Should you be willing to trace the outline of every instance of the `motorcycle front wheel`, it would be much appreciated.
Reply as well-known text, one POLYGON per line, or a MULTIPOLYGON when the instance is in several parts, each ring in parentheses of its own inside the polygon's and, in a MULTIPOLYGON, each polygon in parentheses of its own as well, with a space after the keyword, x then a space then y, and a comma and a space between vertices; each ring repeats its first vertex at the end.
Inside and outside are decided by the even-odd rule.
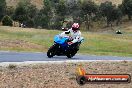
POLYGON ((55 46, 53 45, 54 46, 50 47, 47 53, 48 58, 52 58, 55 54, 55 46))

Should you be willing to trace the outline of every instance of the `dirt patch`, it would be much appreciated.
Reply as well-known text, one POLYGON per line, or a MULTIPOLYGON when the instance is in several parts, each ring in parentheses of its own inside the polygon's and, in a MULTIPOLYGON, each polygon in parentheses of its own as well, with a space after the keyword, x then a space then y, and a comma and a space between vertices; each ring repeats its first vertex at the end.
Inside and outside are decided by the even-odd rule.
POLYGON ((40 45, 36 45, 38 44, 31 43, 27 41, 21 40, 11 40, 7 39, 5 40, 0 40, 0 48, 4 49, 2 48, 13 49, 18 49, 29 50, 34 49, 37 50, 35 49, 43 50, 45 50, 43 49, 45 48, 40 45))
POLYGON ((78 85, 75 79, 76 79, 76 75, 77 67, 81 64, 86 71, 90 74, 128 74, 132 75, 132 62, 123 61, 121 62, 107 62, 103 61, 105 62, 97 62, 75 63, 71 63, 53 64, 40 64, 24 66, 18 66, 10 65, 6 67, 0 67, 0 88, 132 88, 132 83, 126 84, 87 84, 83 86, 78 85))
MULTIPOLYGON (((43 0, 30 0, 32 1, 28 0, 32 3, 31 4, 35 5, 38 9, 41 9, 43 6, 43 0)), ((6 0, 7 6, 11 6, 16 7, 17 5, 21 0, 6 0)))

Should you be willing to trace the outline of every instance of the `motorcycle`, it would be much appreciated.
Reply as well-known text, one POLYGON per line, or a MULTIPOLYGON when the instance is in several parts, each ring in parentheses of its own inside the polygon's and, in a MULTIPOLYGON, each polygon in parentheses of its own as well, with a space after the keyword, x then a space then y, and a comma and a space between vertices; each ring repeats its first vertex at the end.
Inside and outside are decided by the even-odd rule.
POLYGON ((80 44, 81 44, 83 40, 82 38, 79 42, 69 45, 68 46, 68 42, 70 42, 71 41, 69 37, 68 36, 66 37, 61 37, 58 35, 57 34, 54 38, 54 43, 49 49, 47 53, 47 55, 50 59, 51 58, 56 55, 59 56, 67 56, 68 58, 72 58, 77 52, 79 49, 80 44))

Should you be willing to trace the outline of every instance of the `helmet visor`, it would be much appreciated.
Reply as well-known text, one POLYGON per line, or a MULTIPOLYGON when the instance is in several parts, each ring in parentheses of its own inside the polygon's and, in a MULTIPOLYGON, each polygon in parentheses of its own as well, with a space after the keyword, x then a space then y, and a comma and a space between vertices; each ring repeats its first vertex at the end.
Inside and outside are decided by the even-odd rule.
POLYGON ((79 28, 76 28, 72 27, 72 30, 75 31, 79 30, 79 28))

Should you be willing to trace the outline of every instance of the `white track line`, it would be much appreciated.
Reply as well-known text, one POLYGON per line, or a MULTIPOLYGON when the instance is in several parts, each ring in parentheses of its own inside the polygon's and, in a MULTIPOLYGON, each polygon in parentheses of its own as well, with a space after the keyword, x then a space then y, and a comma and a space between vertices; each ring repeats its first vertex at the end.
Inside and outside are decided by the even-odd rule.
POLYGON ((69 63, 73 63, 86 62, 84 63, 89 62, 106 62, 104 63, 111 62, 116 62, 129 61, 131 62, 132 60, 67 60, 63 61, 32 61, 18 62, 2 62, 1 61, 0 66, 8 66, 13 64, 14 65, 19 65, 24 66, 22 65, 26 66, 24 65, 38 64, 60 64, 69 63))

